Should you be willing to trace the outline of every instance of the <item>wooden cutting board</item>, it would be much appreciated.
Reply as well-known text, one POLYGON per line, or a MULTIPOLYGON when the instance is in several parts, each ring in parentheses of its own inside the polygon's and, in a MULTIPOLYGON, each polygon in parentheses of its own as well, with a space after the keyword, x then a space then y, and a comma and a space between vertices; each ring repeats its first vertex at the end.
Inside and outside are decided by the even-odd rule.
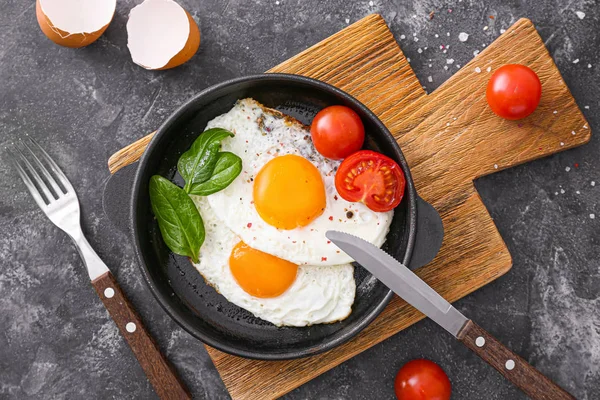
MULTIPOLYGON (((586 143, 591 135, 588 125, 531 21, 522 18, 434 92, 426 94, 381 16, 370 15, 269 71, 300 74, 327 82, 352 94, 377 114, 394 135, 408 160, 418 193, 441 213, 445 230, 443 246, 433 262, 417 270, 417 274, 449 301, 455 301, 506 273, 512 266, 511 256, 473 185, 473 180, 481 176, 586 143), (522 121, 506 121, 494 115, 486 104, 485 87, 492 72, 508 62, 528 65, 539 75, 543 86, 542 101, 534 114, 522 121)), ((353 340, 326 353, 303 359, 286 361, 257 361, 231 356, 209 347, 208 351, 233 399, 270 399, 278 397, 420 320, 424 316, 396 296, 379 317, 353 340)), ((114 154, 108 162, 111 172, 138 159, 149 140, 149 136, 114 154)))

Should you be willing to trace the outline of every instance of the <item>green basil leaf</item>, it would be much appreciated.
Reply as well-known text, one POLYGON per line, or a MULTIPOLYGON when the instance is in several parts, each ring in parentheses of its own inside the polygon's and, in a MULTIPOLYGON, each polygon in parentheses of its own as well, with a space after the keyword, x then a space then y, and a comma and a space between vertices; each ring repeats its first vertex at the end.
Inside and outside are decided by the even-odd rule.
POLYGON ((242 162, 241 158, 234 154, 229 152, 222 152, 219 153, 213 173, 209 180, 198 184, 192 185, 189 192, 191 194, 202 196, 207 196, 222 190, 231 184, 236 177, 242 172, 242 162))
POLYGON ((190 257, 193 262, 198 262, 200 248, 205 238, 205 232, 203 222, 198 210, 192 200, 185 191, 161 176, 155 175, 150 178, 149 190, 152 209, 157 219, 163 240, 172 252, 184 256, 190 257))
POLYGON ((220 128, 213 128, 205 131, 195 140, 189 150, 182 154, 178 161, 178 171, 185 181, 185 185, 184 190, 189 193, 191 186, 197 184, 207 181, 212 176, 220 148, 220 143, 224 138, 235 136, 230 131, 220 128))

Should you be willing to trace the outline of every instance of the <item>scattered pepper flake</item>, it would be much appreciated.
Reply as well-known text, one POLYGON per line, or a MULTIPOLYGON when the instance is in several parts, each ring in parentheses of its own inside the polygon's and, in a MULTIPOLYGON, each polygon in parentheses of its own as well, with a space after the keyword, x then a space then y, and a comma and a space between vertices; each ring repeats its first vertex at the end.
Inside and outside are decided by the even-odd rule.
POLYGON ((329 216, 329 220, 332 221, 333 221, 333 216, 329 216))
POLYGON ((327 257, 323 257, 322 256, 321 261, 325 262, 323 261, 327 261, 327 257))
POLYGON ((577 163, 575 163, 574 166, 575 168, 579 168, 579 164, 577 163))
POLYGON ((496 18, 492 15, 490 15, 489 17, 490 19, 494 19, 496 18))
POLYGON ((252 223, 250 221, 247 225, 247 228, 251 228, 252 227, 252 223))

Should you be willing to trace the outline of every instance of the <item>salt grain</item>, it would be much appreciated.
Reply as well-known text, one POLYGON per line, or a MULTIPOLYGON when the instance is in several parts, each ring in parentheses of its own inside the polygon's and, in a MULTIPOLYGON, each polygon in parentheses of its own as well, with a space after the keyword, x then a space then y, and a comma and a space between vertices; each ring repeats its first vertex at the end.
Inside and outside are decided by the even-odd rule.
POLYGON ((494 164, 494 168, 497 169, 498 169, 498 165, 496 164, 494 164))
POLYGON ((488 72, 491 72, 491 67, 489 67, 485 70, 488 72))
POLYGON ((588 127, 585 123, 583 126, 584 129, 588 129, 588 127))
POLYGON ((373 1, 370 1, 369 4, 370 7, 373 7, 374 5, 373 1))
POLYGON ((413 36, 416 36, 417 35, 416 31, 414 34, 413 32, 413 36))
POLYGON ((595 219, 595 214, 592 213, 589 215, 590 219, 595 219))
POLYGON ((414 37, 414 41, 417 42, 420 40, 416 37, 414 37))
POLYGON ((579 190, 575 192, 577 193, 575 194, 578 194, 579 196, 580 192, 579 190))
POLYGON ((448 70, 448 66, 444 66, 444 69, 447 70, 448 70))
POLYGON ((574 61, 573 59, 573 64, 577 64, 579 61, 579 59, 575 59, 574 61))
POLYGON ((448 33, 447 31, 447 37, 451 36, 450 35, 449 31, 448 33))
POLYGON ((432 76, 428 76, 427 78, 428 82, 433 82, 432 76))
POLYGON ((502 34, 506 32, 506 30, 505 29, 501 29, 500 32, 502 34))
POLYGON ((473 70, 477 73, 480 73, 481 72, 481 68, 479 67, 477 67, 473 70))
POLYGON ((594 182, 596 181, 591 181, 590 184, 593 188, 594 187, 596 183, 594 182))
POLYGON ((454 63, 454 59, 447 59, 446 61, 447 65, 448 63, 449 65, 454 63))
POLYGON ((407 62, 409 62, 410 64, 411 60, 411 59, 407 57, 407 62))
POLYGON ((560 146, 564 146, 564 142, 560 142, 560 146))
POLYGON ((437 38, 439 38, 439 35, 437 34, 433 35, 437 38))
POLYGON ((424 51, 420 48, 419 47, 417 51, 419 54, 423 52, 424 51))
POLYGON ((553 114, 557 114, 558 112, 559 111, 555 110, 554 109, 553 114))
POLYGON ((428 64, 428 67, 431 68, 432 66, 432 64, 428 64))
POLYGON ((584 108, 589 110, 591 108, 587 105, 585 106, 584 107, 584 108))
POLYGON ((555 192, 556 197, 559 193, 557 192, 555 192))
POLYGON ((488 30, 488 26, 484 26, 483 29, 484 31, 488 30))
MULTIPOLYGON (((350 19, 346 18, 345 21, 348 25, 350 23, 350 19)), ((403 36, 405 35, 402 35, 401 38, 402 40, 403 38, 402 36, 403 36)))
POLYGON ((592 68, 592 65, 590 64, 587 65, 588 68, 592 68))
POLYGON ((562 188, 560 191, 561 194, 564 194, 565 192, 564 188, 563 190, 562 188))
POLYGON ((458 38, 460 42, 466 42, 468 40, 469 36, 470 35, 464 32, 460 32, 462 33, 459 33, 458 38))
POLYGON ((473 53, 474 56, 477 56, 479 54, 479 50, 475 50, 473 53))
POLYGON ((400 38, 402 40, 403 40, 407 37, 405 35, 401 35, 400 38))
POLYGON ((450 126, 450 123, 446 123, 446 126, 450 126))
POLYGON ((457 69, 460 69, 460 66, 461 65, 457 64, 455 65, 457 69))
POLYGON ((571 168, 567 166, 565 169, 566 172, 568 172, 572 169, 571 168))
POLYGON ((574 131, 571 132, 572 135, 576 135, 576 132, 574 131))
POLYGON ((580 19, 584 19, 586 15, 585 13, 580 11, 577 11, 575 12, 576 14, 579 18, 580 19))

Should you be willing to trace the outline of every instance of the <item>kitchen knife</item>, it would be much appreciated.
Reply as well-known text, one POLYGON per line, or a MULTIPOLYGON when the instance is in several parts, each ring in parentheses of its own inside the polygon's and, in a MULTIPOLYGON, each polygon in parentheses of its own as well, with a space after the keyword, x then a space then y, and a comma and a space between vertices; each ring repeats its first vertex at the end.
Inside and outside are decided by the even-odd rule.
POLYGON ((466 317, 409 269, 384 251, 364 240, 349 234, 336 231, 328 231, 325 236, 399 296, 445 329, 529 396, 533 399, 555 400, 574 399, 572 396, 502 344, 490 334, 466 317))

